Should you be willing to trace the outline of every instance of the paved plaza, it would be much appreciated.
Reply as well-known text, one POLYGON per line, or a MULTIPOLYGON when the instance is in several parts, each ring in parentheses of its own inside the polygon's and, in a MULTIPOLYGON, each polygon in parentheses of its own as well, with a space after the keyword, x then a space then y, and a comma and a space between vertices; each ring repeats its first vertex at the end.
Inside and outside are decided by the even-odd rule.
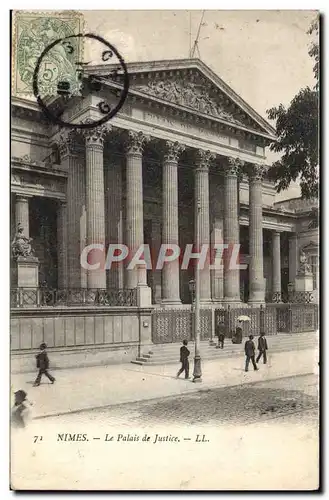
MULTIPOLYGON (((316 349, 305 349, 300 351, 293 351, 269 353, 269 360, 267 365, 259 364, 259 371, 254 372, 251 368, 247 374, 244 370, 244 357, 242 353, 232 357, 206 361, 202 364, 203 372, 202 383, 194 384, 192 380, 176 379, 175 375, 180 365, 139 366, 130 364, 102 366, 53 371, 57 381, 52 385, 45 377, 39 387, 32 387, 36 373, 26 373, 12 375, 12 390, 24 389, 28 394, 29 400, 33 403, 32 410, 33 418, 57 415, 132 402, 193 393, 197 391, 216 388, 237 386, 252 382, 258 382, 299 375, 318 373, 318 353, 316 349)), ((193 358, 191 364, 191 375, 193 368, 193 358)))

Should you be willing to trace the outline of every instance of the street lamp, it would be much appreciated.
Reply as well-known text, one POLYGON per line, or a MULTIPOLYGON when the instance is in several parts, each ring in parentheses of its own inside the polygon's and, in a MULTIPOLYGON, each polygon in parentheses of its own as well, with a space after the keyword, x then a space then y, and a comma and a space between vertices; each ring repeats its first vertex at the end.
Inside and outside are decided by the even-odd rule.
POLYGON ((195 338, 194 333, 194 309, 195 291, 195 280, 193 279, 192 278, 189 282, 188 287, 189 285, 189 290, 191 298, 191 309, 192 327, 192 333, 191 338, 193 339, 195 338))
MULTIPOLYGON (((195 271, 195 292, 194 315, 194 321, 195 343, 194 369, 193 374, 193 382, 201 382, 202 380, 201 360, 200 351, 200 276, 199 263, 197 259, 195 271)), ((201 204, 198 198, 196 206, 196 247, 198 252, 200 252, 200 216, 201 204)))

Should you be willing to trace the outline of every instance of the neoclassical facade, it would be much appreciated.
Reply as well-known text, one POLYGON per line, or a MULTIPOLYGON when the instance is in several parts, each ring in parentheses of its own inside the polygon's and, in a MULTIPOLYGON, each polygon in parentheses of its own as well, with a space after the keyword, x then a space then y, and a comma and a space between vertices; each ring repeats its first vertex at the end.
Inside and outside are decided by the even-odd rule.
MULTIPOLYGON (((171 307, 191 303, 189 283, 194 274, 194 266, 182 271, 179 259, 165 265, 163 270, 140 268, 128 270, 126 263, 120 263, 108 270, 88 271, 81 267, 80 256, 85 246, 93 244, 125 244, 133 254, 142 243, 150 246, 153 263, 161 244, 177 245, 182 249, 195 242, 198 233, 199 242, 211 246, 221 243, 240 244, 240 261, 247 269, 205 269, 201 271, 201 302, 208 304, 236 304, 242 302, 257 305, 280 298, 294 282, 298 270, 299 254, 302 247, 310 258, 314 278, 314 288, 318 289, 318 236, 316 227, 311 226, 311 207, 291 202, 275 203, 275 190, 267 178, 265 148, 276 138, 273 128, 202 62, 191 59, 128 64, 130 79, 129 93, 123 108, 111 121, 102 126, 82 131, 59 127, 46 121, 36 102, 19 98, 12 98, 12 143, 11 152, 12 234, 20 223, 26 237, 32 237, 34 252, 39 262, 39 285, 51 289, 86 289, 117 290, 143 288, 149 291, 152 304, 171 307)), ((112 104, 114 83, 105 76, 102 81, 102 93, 92 92, 82 98, 72 99, 69 106, 59 98, 50 105, 62 112, 62 119, 75 123, 101 118, 98 104, 102 98, 112 104)), ((110 68, 103 66, 92 68, 99 77, 108 74, 110 68)))

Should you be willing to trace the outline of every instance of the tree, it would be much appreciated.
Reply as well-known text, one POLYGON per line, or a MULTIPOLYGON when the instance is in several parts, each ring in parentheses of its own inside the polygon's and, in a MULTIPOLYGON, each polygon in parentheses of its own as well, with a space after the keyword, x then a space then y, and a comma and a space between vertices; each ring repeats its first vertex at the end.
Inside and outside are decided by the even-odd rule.
POLYGON ((308 52, 315 62, 313 69, 316 84, 312 90, 308 87, 301 89, 291 102, 287 110, 282 104, 267 110, 268 117, 276 122, 277 141, 270 144, 270 149, 275 152, 283 153, 280 159, 271 166, 268 173, 270 179, 275 182, 277 192, 287 189, 292 181, 299 179, 303 198, 312 198, 318 196, 318 186, 319 182, 318 161, 319 134, 318 130, 319 110, 318 80, 319 76, 319 44, 318 40, 319 26, 317 19, 311 25, 307 33, 311 36, 314 32, 318 38, 312 43, 308 52))

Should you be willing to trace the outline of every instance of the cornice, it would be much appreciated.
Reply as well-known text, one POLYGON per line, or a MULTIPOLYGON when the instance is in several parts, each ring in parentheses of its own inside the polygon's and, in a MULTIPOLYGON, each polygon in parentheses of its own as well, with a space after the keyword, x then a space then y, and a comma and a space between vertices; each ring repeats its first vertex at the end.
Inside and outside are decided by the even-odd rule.
POLYGON ((24 171, 37 174, 40 174, 51 177, 63 178, 67 178, 67 173, 62 170, 56 169, 56 167, 52 166, 50 168, 41 162, 34 162, 37 164, 33 165, 26 162, 22 159, 11 157, 11 170, 24 171))
POLYGON ((113 120, 113 127, 124 130, 132 130, 136 132, 141 131, 147 135, 149 135, 153 138, 163 140, 176 140, 193 149, 209 149, 213 153, 223 156, 236 156, 241 157, 242 160, 247 162, 263 164, 264 157, 255 153, 242 150, 240 148, 230 145, 220 143, 209 138, 196 137, 194 134, 163 126, 148 123, 141 119, 125 115, 118 113, 113 120), (167 134, 162 137, 162 133, 167 134))

